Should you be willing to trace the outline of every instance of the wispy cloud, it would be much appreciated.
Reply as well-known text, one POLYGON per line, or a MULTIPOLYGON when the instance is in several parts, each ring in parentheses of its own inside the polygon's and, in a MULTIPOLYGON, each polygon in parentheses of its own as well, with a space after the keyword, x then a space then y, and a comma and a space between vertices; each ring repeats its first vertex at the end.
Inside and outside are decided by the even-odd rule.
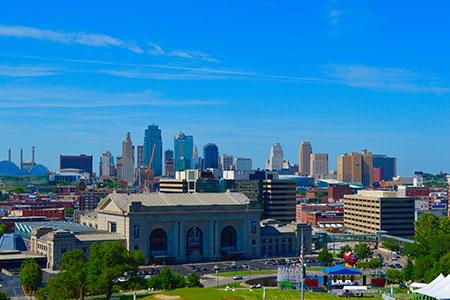
POLYGON ((138 107, 161 106, 184 106, 207 105, 215 105, 225 103, 220 100, 188 99, 174 99, 166 98, 150 90, 136 93, 112 93, 100 91, 88 90, 84 90, 67 87, 53 88, 31 87, 26 86, 16 87, 6 86, 8 87, 0 87, 0 108, 6 109, 19 108, 96 108, 119 107, 138 107))
POLYGON ((36 77, 56 75, 62 73, 56 69, 51 67, 47 67, 24 65, 0 65, 0 76, 11 77, 36 77))
POLYGON ((372 27, 379 25, 380 19, 375 15, 373 10, 370 9, 369 1, 365 0, 344 1, 340 0, 326 0, 324 8, 324 12, 325 20, 328 26, 328 30, 332 37, 337 37, 344 33, 353 33, 358 32, 367 34, 367 30, 372 27))
POLYGON ((443 86, 435 84, 430 77, 415 71, 399 68, 379 67, 375 67, 363 65, 328 65, 325 70, 328 76, 332 77, 341 83, 352 87, 386 91, 413 93, 446 93, 450 92, 450 87, 443 86))
POLYGON ((200 60, 217 63, 219 61, 208 54, 203 52, 197 51, 190 51, 177 49, 168 51, 164 49, 163 50, 163 46, 150 42, 148 44, 150 48, 149 53, 153 55, 160 56, 178 57, 179 58, 195 60, 200 60))
POLYGON ((15 67, 11 65, 4 68, 0 65, 0 76, 33 76, 42 76, 75 72, 80 72, 106 74, 114 77, 150 80, 246 80, 275 81, 295 83, 309 83, 325 85, 332 84, 341 84, 357 88, 363 88, 373 90, 391 91, 409 93, 433 93, 440 94, 450 92, 450 86, 429 75, 408 69, 393 67, 377 67, 360 64, 334 64, 326 65, 321 72, 314 76, 277 75, 260 73, 237 69, 226 69, 218 67, 198 67, 164 64, 146 64, 124 63, 108 61, 37 57, 31 56, 15 56, 19 58, 51 62, 51 66, 46 67, 41 64, 35 67, 31 65, 15 67), (56 67, 57 63, 64 64, 60 68, 56 67))
POLYGON ((149 42, 143 43, 143 47, 135 40, 126 40, 100 33, 72 32, 67 32, 22 26, 9 26, 0 24, 0 36, 6 37, 25 38, 43 40, 66 44, 74 44, 97 47, 114 47, 128 50, 137 54, 147 54, 178 58, 192 60, 199 60, 209 62, 217 62, 217 60, 210 55, 204 52, 177 49, 168 51, 161 46, 157 44, 149 42))
POLYGON ((99 47, 119 47, 139 54, 145 52, 133 41, 125 41, 108 35, 96 33, 74 32, 66 32, 42 29, 33 27, 0 25, 0 36, 8 37, 25 38, 37 39, 44 40, 66 44, 75 44, 99 47))

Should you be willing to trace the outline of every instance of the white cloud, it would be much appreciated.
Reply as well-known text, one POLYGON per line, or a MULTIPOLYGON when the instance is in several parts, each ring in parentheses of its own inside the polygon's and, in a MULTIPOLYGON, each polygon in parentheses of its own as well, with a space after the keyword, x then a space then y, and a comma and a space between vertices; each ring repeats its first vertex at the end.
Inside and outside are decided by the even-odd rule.
POLYGON ((148 42, 149 45, 151 49, 149 51, 150 54, 158 56, 165 56, 174 57, 193 60, 201 60, 215 63, 219 61, 208 54, 203 52, 197 51, 190 51, 177 49, 169 51, 164 50, 163 47, 157 44, 150 42, 148 42))
POLYGON ((149 49, 144 49, 140 47, 136 41, 132 40, 127 41, 104 34, 98 33, 74 32, 67 32, 43 29, 33 27, 0 25, 0 36, 6 37, 25 38, 44 40, 65 44, 74 44, 97 47, 115 47, 124 49, 139 54, 147 53, 153 55, 179 58, 191 60, 197 60, 211 62, 217 62, 217 60, 205 52, 197 51, 191 51, 178 49, 167 51, 161 46, 155 43, 147 42, 149 49))
POLYGON ((446 93, 450 92, 450 87, 444 87, 436 85, 429 77, 417 72, 411 70, 399 68, 379 67, 374 67, 363 65, 329 65, 326 69, 327 74, 338 82, 352 87, 372 89, 375 90, 415 93, 446 93))
POLYGON ((143 53, 143 50, 137 46, 135 42, 127 42, 117 38, 112 37, 108 35, 96 33, 74 32, 65 32, 41 29, 32 27, 16 26, 10 26, 0 25, 0 36, 22 38, 28 38, 44 40, 67 44, 75 44, 92 46, 97 47, 107 47, 107 46, 123 48, 136 53, 143 53))
POLYGON ((0 65, 0 76, 11 77, 35 77, 46 76, 57 75, 61 73, 61 72, 54 68, 49 67, 31 66, 19 65, 21 66, 5 65, 0 65))
POLYGON ((25 86, 17 87, 5 86, 7 87, 0 87, 0 108, 8 109, 15 108, 91 108, 114 107, 137 107, 160 106, 182 106, 205 105, 215 105, 223 103, 223 101, 215 100, 193 99, 174 99, 166 98, 150 90, 137 93, 114 93, 99 91, 85 90, 67 87, 52 88, 34 87, 25 86))

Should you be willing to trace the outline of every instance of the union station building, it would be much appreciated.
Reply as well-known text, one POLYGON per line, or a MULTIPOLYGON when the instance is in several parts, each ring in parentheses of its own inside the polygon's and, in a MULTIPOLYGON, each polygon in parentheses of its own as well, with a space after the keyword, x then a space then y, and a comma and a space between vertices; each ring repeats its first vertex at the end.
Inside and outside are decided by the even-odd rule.
POLYGON ((261 252, 260 235, 260 210, 256 201, 252 201, 240 193, 227 192, 219 193, 166 194, 162 193, 140 194, 128 194, 112 193, 101 200, 95 211, 86 214, 81 217, 81 224, 94 227, 101 231, 120 234, 124 236, 126 245, 129 250, 142 250, 149 262, 166 263, 183 263, 187 262, 260 257, 261 252))

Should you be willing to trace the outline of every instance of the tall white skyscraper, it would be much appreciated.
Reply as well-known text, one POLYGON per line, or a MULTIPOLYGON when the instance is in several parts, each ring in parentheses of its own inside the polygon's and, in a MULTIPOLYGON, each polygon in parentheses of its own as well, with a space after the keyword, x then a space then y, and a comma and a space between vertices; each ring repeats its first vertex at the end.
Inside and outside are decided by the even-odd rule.
POLYGON ((310 163, 311 173, 310 175, 316 178, 324 178, 328 173, 328 154, 324 153, 312 153, 310 156, 310 163))
POLYGON ((279 143, 275 143, 277 144, 271 146, 271 148, 268 161, 267 162, 267 169, 272 170, 281 170, 283 167, 283 151, 281 146, 279 143))
POLYGON ((102 154, 101 167, 100 174, 101 178, 106 178, 111 176, 111 166, 113 163, 112 159, 113 159, 110 151, 108 151, 102 154))
POLYGON ((310 156, 312 152, 312 147, 309 141, 302 141, 299 146, 299 170, 298 170, 300 175, 311 175, 310 156))
POLYGON ((121 169, 119 173, 120 175, 119 180, 126 181, 128 184, 128 186, 132 186, 134 181, 134 148, 132 142, 130 133, 128 132, 125 139, 122 144, 122 155, 120 161, 120 167, 121 169))

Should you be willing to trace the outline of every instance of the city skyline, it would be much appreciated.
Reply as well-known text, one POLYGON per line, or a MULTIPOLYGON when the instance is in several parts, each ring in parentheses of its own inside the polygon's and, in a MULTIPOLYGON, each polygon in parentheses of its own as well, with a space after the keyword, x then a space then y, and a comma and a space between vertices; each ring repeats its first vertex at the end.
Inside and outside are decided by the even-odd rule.
MULTIPOLYGON (((98 167, 100 163, 102 155, 106 152, 110 152, 115 160, 113 161, 114 165, 118 162, 115 158, 120 159, 120 155, 123 147, 122 142, 119 143, 120 148, 116 151, 106 149, 97 155, 86 151, 78 153, 68 151, 58 154, 58 155, 55 167, 42 161, 38 157, 36 162, 45 166, 52 170, 57 170, 59 167, 59 155, 93 155, 93 166, 94 172, 98 172, 98 167)), ((351 154, 360 151, 368 151, 364 148, 359 149, 348 149, 341 153, 330 153, 326 151, 315 152, 314 149, 315 145, 311 143, 313 150, 311 154, 327 155, 328 159, 329 171, 338 171, 339 167, 339 157, 347 153, 351 154), (329 160, 330 156, 333 160, 329 160)), ((298 164, 299 151, 301 143, 305 141, 299 141, 297 145, 297 153, 293 153, 295 157, 287 157, 283 154, 283 159, 290 162, 291 166, 298 164)), ((20 156, 17 157, 17 161, 15 160, 14 149, 8 148, 4 159, 0 156, 0 161, 8 160, 10 155, 12 156, 11 161, 20 167, 20 156)), ((168 143, 166 150, 174 151, 174 136, 175 136, 175 141, 179 134, 185 134, 182 132, 178 131, 171 139, 168 143)), ((373 152, 374 157, 394 157, 395 160, 399 158, 389 153, 371 151, 371 156, 373 152)), ((398 175, 410 175, 416 171, 430 172, 430 171, 421 169, 414 170, 410 173, 402 173, 398 167, 398 163, 396 161, 395 166, 398 175)), ((266 156, 266 160, 260 165, 257 163, 253 165, 253 169, 267 169, 268 160, 266 156)), ((234 152, 228 153, 221 151, 220 145, 216 145, 219 147, 219 158, 223 155, 231 155, 235 158, 244 157, 239 155, 234 154, 234 152)), ((133 143, 134 147, 134 155, 137 155, 137 148, 138 144, 143 143, 145 138, 145 134, 141 141, 136 137, 137 142, 133 143)), ((282 146, 284 151, 284 146, 279 142, 267 146, 272 149, 274 145, 282 146)), ((28 158, 27 149, 25 148, 24 160, 28 158)), ((211 144, 211 142, 208 142, 200 146, 203 150, 204 146, 211 144)), ((194 142, 192 151, 194 151, 198 144, 194 142)), ((164 137, 164 128, 159 128, 159 129, 164 137)), ((34 152, 36 147, 33 146, 31 150, 34 152)), ((161 164, 161 168, 163 168, 164 163, 162 160, 161 164)), ((24 147, 20 147, 20 151, 24 151, 24 147)), ((254 157, 247 157, 253 161, 254 161, 254 157)), ((127 136, 129 133, 132 137, 134 135, 127 131, 127 136)), ((188 137, 194 137, 195 141, 195 135, 189 135, 188 137)), ((158 128, 157 124, 150 125, 158 128)), ((135 167, 138 167, 137 162, 135 162, 135 167)), ((202 158, 204 159, 202 150, 202 158)), ((436 172, 443 171, 445 170, 440 170, 436 172)), ((220 163, 219 164, 219 168, 221 168, 220 163)), ((144 127, 144 133, 146 130, 144 127)), ((195 168, 192 165, 191 168, 195 168)))
POLYGON ((124 133, 130 131, 133 137, 142 137, 144 128, 153 122, 163 128, 163 145, 171 145, 172 138, 179 130, 194 135, 198 148, 212 141, 225 153, 252 158, 255 166, 264 167, 269 145, 279 142, 283 147, 285 157, 295 162, 299 140, 309 140, 319 152, 329 153, 330 166, 336 166, 336 158, 340 153, 365 149, 398 157, 398 174, 410 174, 417 169, 431 172, 448 171, 450 142, 448 138, 450 107, 448 99, 450 84, 447 55, 450 42, 442 38, 449 35, 449 20, 442 15, 450 8, 447 1, 436 1, 425 9, 419 3, 370 3, 366 1, 291 1, 276 3, 271 1, 211 3, 138 3, 127 6, 115 1, 105 8, 103 4, 80 1, 76 4, 8 2, 0 11, 0 105, 1 155, 6 157, 7 149, 13 148, 13 160, 17 161, 18 149, 36 145, 40 162, 53 169, 57 167, 57 156, 62 153, 91 153, 97 165, 101 153, 108 150, 117 156, 124 133))

